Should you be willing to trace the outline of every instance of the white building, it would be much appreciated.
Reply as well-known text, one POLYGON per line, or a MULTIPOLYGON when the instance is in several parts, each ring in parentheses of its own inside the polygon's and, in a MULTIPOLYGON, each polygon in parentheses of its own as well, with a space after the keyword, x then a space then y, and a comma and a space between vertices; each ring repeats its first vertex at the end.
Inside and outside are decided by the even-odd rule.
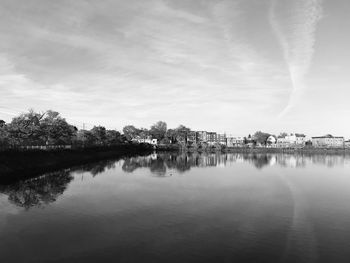
POLYGON ((268 148, 269 147, 276 147, 277 140, 275 136, 271 135, 267 138, 266 143, 268 148))
POLYGON ((153 145, 157 145, 158 143, 157 139, 153 139, 150 137, 144 138, 140 138, 142 137, 138 136, 133 139, 131 140, 134 142, 140 143, 144 143, 153 145))
POLYGON ((328 135, 316 137, 312 137, 312 145, 313 147, 324 148, 322 147, 329 148, 340 148, 344 147, 344 137, 334 136, 333 136, 329 134, 328 135))
POLYGON ((227 146, 230 147, 240 147, 244 146, 244 137, 239 137, 227 136, 227 146))
POLYGON ((279 137, 277 140, 277 147, 281 148, 294 147, 301 147, 305 146, 306 140, 306 136, 301 134, 290 134, 283 137, 279 137))

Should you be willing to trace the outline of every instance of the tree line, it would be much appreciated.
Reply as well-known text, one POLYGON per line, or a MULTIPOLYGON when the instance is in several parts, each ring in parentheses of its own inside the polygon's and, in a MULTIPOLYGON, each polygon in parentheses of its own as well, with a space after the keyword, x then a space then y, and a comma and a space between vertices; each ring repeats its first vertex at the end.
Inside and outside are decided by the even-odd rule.
POLYGON ((123 133, 126 137, 126 139, 131 140, 135 138, 145 139, 150 138, 157 139, 158 142, 162 144, 171 144, 182 143, 186 142, 188 135, 192 132, 191 129, 183 125, 179 125, 176 129, 167 129, 167 124, 163 121, 159 121, 149 128, 151 129, 141 128, 137 128, 132 125, 128 125, 123 128, 123 133))
POLYGON ((14 147, 40 145, 72 145, 83 146, 106 145, 111 145, 129 143, 136 138, 154 138, 163 143, 177 143, 185 138, 190 129, 182 125, 175 129, 167 129, 167 124, 162 121, 157 122, 148 129, 144 128, 137 128, 131 124, 124 127, 122 132, 115 130, 109 130, 102 126, 94 126, 91 130, 79 129, 70 123, 57 112, 50 110, 43 112, 36 112, 32 109, 27 112, 19 115, 15 117, 8 123, 0 119, 0 147, 14 147))
MULTIPOLYGON (((109 130, 102 126, 94 126, 91 130, 80 129, 69 123, 58 112, 50 110, 43 112, 36 112, 32 109, 27 112, 19 115, 13 118, 11 122, 7 123, 0 119, 0 146, 5 147, 31 146, 36 145, 72 145, 83 146, 106 145, 111 145, 129 143, 136 139, 145 139, 149 138, 156 139, 161 144, 187 144, 187 139, 189 135, 195 136, 195 132, 183 125, 179 125, 176 129, 168 129, 166 122, 160 120, 149 128, 138 128, 133 125, 128 125, 123 128, 122 132, 115 130, 109 130)), ((251 142, 266 145, 267 139, 271 134, 259 131, 244 138, 246 143, 251 142)), ((281 133, 278 137, 287 135, 285 133, 281 133)))
POLYGON ((100 126, 96 126, 89 130, 78 130, 78 128, 68 123, 58 112, 50 110, 42 113, 29 110, 29 111, 13 118, 11 122, 7 123, 0 119, 0 146, 10 146, 14 147, 19 146, 46 145, 70 145, 74 144, 99 145, 104 145, 122 143, 126 141, 125 137, 120 132, 113 130, 108 130, 104 127, 100 126))

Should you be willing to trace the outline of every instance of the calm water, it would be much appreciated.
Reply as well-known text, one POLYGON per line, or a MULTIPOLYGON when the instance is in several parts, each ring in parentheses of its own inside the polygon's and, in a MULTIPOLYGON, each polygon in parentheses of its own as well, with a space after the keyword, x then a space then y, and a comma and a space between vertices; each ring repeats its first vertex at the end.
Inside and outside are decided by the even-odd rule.
POLYGON ((0 262, 201 262, 350 262, 350 157, 317 155, 281 155, 232 154, 188 155, 154 154, 150 156, 130 158, 116 161, 102 162, 42 176, 34 179, 6 186, 0 186, 0 262))

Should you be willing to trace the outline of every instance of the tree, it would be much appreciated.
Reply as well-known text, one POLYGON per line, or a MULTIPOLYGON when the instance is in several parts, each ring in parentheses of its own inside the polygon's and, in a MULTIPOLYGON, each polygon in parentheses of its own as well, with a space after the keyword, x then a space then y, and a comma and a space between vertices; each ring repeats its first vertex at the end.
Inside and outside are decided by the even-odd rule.
POLYGON ((7 127, 4 121, 0 120, 0 147, 3 146, 7 146, 9 143, 9 134, 7 128, 7 127))
POLYGON ((8 130, 10 138, 11 144, 17 145, 30 144, 43 144, 42 137, 43 133, 40 126, 40 121, 42 120, 46 113, 36 113, 31 109, 28 113, 24 113, 17 117, 13 118, 11 122, 8 126, 8 130))
POLYGON ((127 140, 131 141, 133 139, 137 136, 139 135, 139 129, 138 129, 132 125, 128 125, 123 128, 123 132, 127 139, 127 140))
POLYGON ((102 145, 106 143, 106 138, 107 140, 106 133, 106 128, 102 126, 94 126, 90 131, 92 135, 95 139, 95 144, 102 145))
POLYGON ((179 125, 175 130, 176 140, 179 142, 185 143, 187 141, 187 137, 188 133, 192 130, 191 129, 183 125, 179 125))
POLYGON ((138 134, 142 139, 146 139, 151 135, 149 130, 146 129, 146 128, 142 128, 138 130, 138 134))
POLYGON ((40 122, 40 128, 41 132, 42 140, 49 144, 57 145, 58 144, 68 144, 72 143, 73 137, 76 136, 77 128, 67 123, 65 119, 61 117, 59 113, 54 111, 48 110, 45 116, 40 122))
POLYGON ((168 131, 167 129, 166 137, 169 141, 170 142, 173 144, 176 143, 176 131, 173 129, 169 129, 168 131))
POLYGON ((96 144, 96 138, 92 133, 91 131, 85 130, 79 130, 77 134, 77 139, 78 143, 84 146, 91 146, 95 144, 96 144))
POLYGON ((149 132, 151 136, 159 141, 160 141, 165 137, 167 130, 167 125, 166 123, 162 121, 158 121, 156 124, 152 125, 149 132))
POLYGON ((49 110, 43 113, 33 112, 35 111, 30 109, 28 113, 24 113, 17 117, 13 118, 11 122, 7 125, 7 129, 9 136, 9 140, 10 144, 15 145, 32 145, 55 144, 70 144, 75 136, 77 131, 75 127, 67 123, 65 119, 61 117, 59 113, 51 110, 49 110))
POLYGON ((253 138, 254 137, 258 144, 259 143, 263 145, 266 145, 266 142, 268 138, 270 135, 269 133, 261 132, 262 131, 258 131, 254 134, 253 138))
POLYGON ((106 133, 106 144, 111 145, 115 144, 122 143, 122 140, 120 132, 119 132, 115 130, 107 130, 106 133))

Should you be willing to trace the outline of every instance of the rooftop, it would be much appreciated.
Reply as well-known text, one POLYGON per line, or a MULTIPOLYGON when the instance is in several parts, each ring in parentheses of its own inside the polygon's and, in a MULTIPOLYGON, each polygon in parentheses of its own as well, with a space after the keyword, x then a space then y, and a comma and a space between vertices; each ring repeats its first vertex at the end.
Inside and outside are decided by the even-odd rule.
POLYGON ((337 136, 333 136, 329 134, 327 134, 327 135, 315 137, 312 137, 312 139, 325 138, 343 138, 345 137, 337 136))

